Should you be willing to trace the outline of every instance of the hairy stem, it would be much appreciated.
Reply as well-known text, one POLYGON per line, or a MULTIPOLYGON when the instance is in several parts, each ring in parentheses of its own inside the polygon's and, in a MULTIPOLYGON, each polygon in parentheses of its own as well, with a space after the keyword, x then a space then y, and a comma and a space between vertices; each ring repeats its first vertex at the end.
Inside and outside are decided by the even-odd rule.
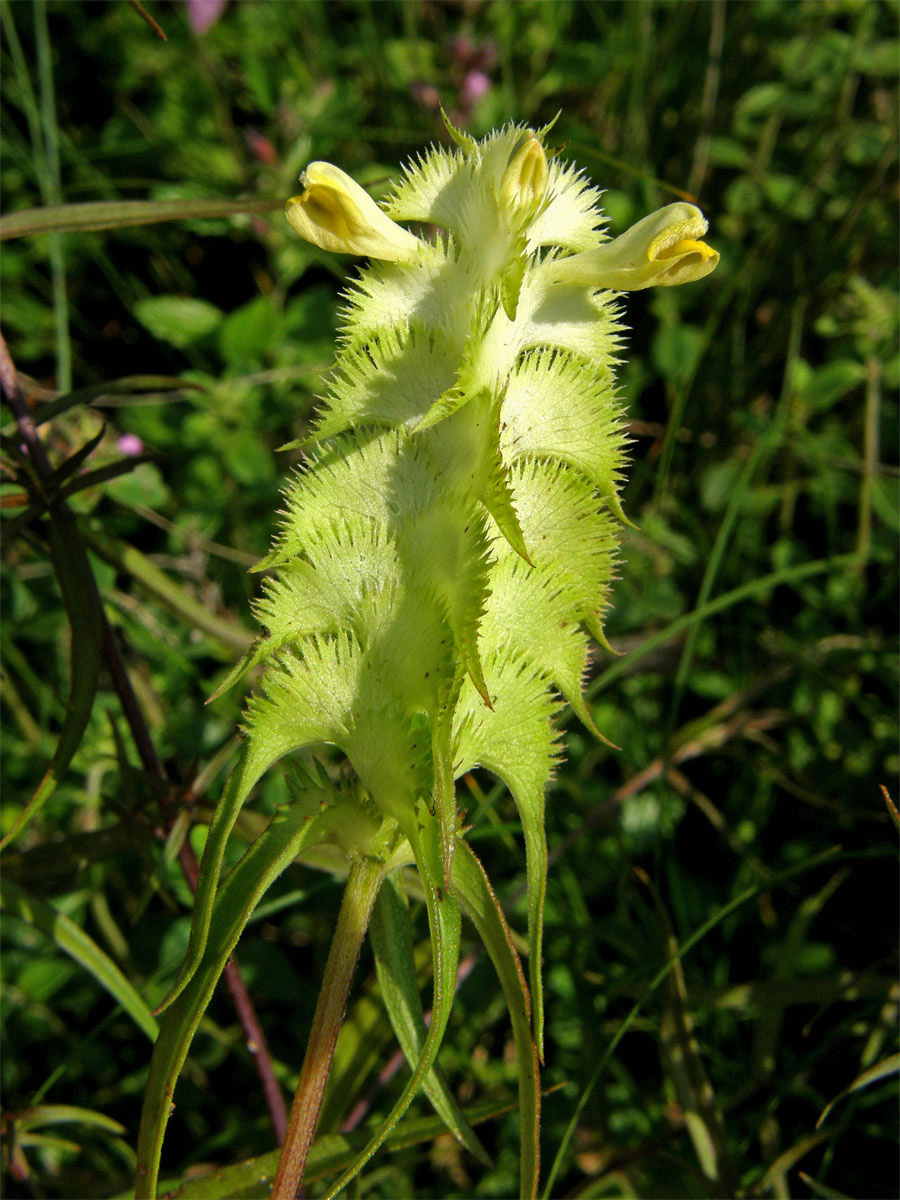
POLYGON ((297 1195, 315 1130, 356 963, 375 900, 384 875, 384 864, 360 859, 354 864, 349 876, 316 1007, 306 1053, 291 1111, 289 1124, 272 1193, 272 1200, 293 1200, 297 1195))

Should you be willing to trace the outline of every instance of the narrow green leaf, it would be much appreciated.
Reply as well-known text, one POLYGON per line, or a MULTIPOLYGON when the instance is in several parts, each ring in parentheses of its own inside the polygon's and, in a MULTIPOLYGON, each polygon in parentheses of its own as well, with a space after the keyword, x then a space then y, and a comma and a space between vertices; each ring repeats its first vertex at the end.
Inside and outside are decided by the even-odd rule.
MULTIPOLYGON (((151 1200, 155 1197, 161 1149, 176 1083, 194 1034, 210 1000, 218 980, 256 904, 274 880, 303 848, 328 832, 318 819, 310 820, 306 804, 296 804, 276 816, 223 882, 206 924, 207 932, 198 964, 183 984, 163 1019, 152 1059, 144 1101, 137 1150, 136 1200, 151 1200)), ((237 789, 243 777, 237 769, 229 782, 237 789)))
MULTIPOLYGON (((94 1110, 68 1105, 40 1105, 18 1114, 17 1120, 21 1129, 42 1128, 46 1126, 72 1122, 100 1128, 112 1133, 121 1134, 125 1132, 125 1126, 116 1120, 94 1110)), ((156 1027, 153 1021, 154 1035, 156 1027)))
POLYGON ((873 1065, 861 1074, 849 1085, 838 1094, 823 1110, 816 1123, 816 1129, 821 1126, 837 1103, 853 1093, 900 1071, 900 1054, 894 1054, 873 1065))
POLYGON ((547 849, 544 822, 544 789, 552 775, 557 753, 556 744, 558 735, 551 721, 558 704, 546 681, 526 661, 507 650, 494 651, 485 663, 485 675, 495 706, 487 710, 466 682, 454 717, 457 725, 454 772, 458 777, 476 765, 484 766, 505 783, 514 798, 521 820, 526 849, 528 905, 529 968, 537 1054, 542 1055, 543 1015, 541 965, 543 913, 547 868, 547 849))
POLYGON ((75 494, 86 489, 131 473, 139 467, 151 461, 153 456, 143 454, 133 457, 116 460, 92 471, 82 474, 62 491, 62 496, 66 499, 75 494))
POLYGON ((38 788, 0 844, 0 851, 11 843, 40 810, 66 772, 80 744, 91 713, 98 685, 102 642, 102 608, 95 581, 74 517, 64 505, 54 505, 51 509, 49 532, 51 556, 71 631, 70 669, 71 683, 64 721, 52 760, 38 788))
POLYGON ((519 1082, 519 1107, 521 1126, 520 1194, 523 1198, 536 1196, 539 1176, 539 1134, 540 1100, 538 1058, 531 1030, 529 997, 519 958, 515 951, 504 914, 480 862, 466 842, 461 840, 454 858, 454 881, 466 914, 473 920, 495 966, 510 1014, 516 1051, 519 1082))
MULTIPOLYGON (((405 1056, 413 1070, 422 1051, 426 1034, 424 1016, 415 977, 415 966, 407 905, 399 876, 395 873, 386 879, 376 902, 370 929, 379 983, 390 1021, 405 1056)), ((425 1078, 423 1088, 434 1108, 457 1139, 484 1165, 491 1166, 491 1160, 466 1120, 438 1067, 434 1067, 425 1078)))
POLYGON ((0 907, 37 928, 54 941, 57 946, 97 980, 133 1019, 138 1026, 153 1041, 157 1037, 158 1028, 147 1004, 114 963, 96 943, 73 921, 42 900, 32 897, 5 877, 0 882, 0 907))
POLYGON ((446 1029, 455 992, 456 971, 459 957, 460 923, 459 907, 455 897, 444 886, 440 833, 437 821, 420 812, 421 828, 413 820, 405 832, 415 853, 417 866, 425 887, 426 903, 432 941, 434 989, 431 1024, 417 1065, 402 1094, 386 1120, 372 1139, 329 1190, 324 1200, 333 1200, 359 1172, 380 1147, 402 1117, 433 1066, 446 1029))
POLYGON ((18 1136, 18 1144, 24 1147, 34 1147, 56 1152, 78 1153, 82 1148, 80 1144, 60 1137, 30 1132, 25 1132, 18 1136))
POLYGON ((256 782, 278 755, 268 753, 264 742, 258 738, 252 745, 247 743, 242 747, 240 757, 227 781, 223 794, 215 810, 204 848, 194 902, 192 924, 188 951, 174 984, 157 1009, 157 1013, 163 1012, 173 1003, 190 981, 204 957, 227 839, 243 804, 256 782))
POLYGON ((64 481, 72 476, 99 445, 106 431, 106 424, 102 422, 99 431, 85 443, 58 467, 53 473, 52 482, 57 486, 61 485, 64 481))
POLYGON ((756 1191, 761 1195, 766 1193, 775 1186, 775 1194, 788 1194, 786 1190, 786 1174, 803 1157, 823 1142, 835 1136, 836 1129, 828 1129, 806 1136, 784 1151, 772 1162, 756 1185, 756 1191), (779 1183, 785 1190, 781 1191, 779 1183))
POLYGON ((820 1197, 824 1200, 851 1200, 851 1197, 845 1193, 830 1187, 811 1177, 806 1172, 800 1171, 798 1173, 799 1177, 816 1197, 820 1197))
POLYGON ((736 1176, 724 1122, 712 1084, 705 1069, 691 1019, 682 964, 677 958, 678 943, 667 911, 653 888, 652 895, 662 928, 666 955, 674 961, 673 969, 662 985, 660 1028, 660 1054, 680 1107, 703 1174, 711 1181, 718 1193, 729 1195, 736 1191, 736 1176))
MULTIPOLYGON (((203 391, 203 385, 169 376, 139 375, 125 377, 77 389, 37 408, 34 414, 34 422, 37 427, 79 405, 88 405, 104 400, 108 406, 113 406, 116 398, 126 396, 134 400, 143 396, 147 398, 163 393, 176 393, 188 390, 203 391)), ((7 427, 5 433, 12 427, 7 427)))
POLYGON ((212 199, 183 199, 158 201, 120 200, 58 205, 17 211, 0 218, 0 241, 38 234, 111 230, 175 220, 209 219, 275 211, 283 208, 284 199, 255 197, 238 200, 212 199))
POLYGON ((84 539, 90 549, 102 559, 133 578, 151 595, 190 626, 201 630, 226 646, 245 650, 252 641, 252 635, 233 619, 221 617, 210 611, 208 607, 189 595, 163 571, 138 550, 124 543, 110 541, 91 532, 84 531, 84 539))

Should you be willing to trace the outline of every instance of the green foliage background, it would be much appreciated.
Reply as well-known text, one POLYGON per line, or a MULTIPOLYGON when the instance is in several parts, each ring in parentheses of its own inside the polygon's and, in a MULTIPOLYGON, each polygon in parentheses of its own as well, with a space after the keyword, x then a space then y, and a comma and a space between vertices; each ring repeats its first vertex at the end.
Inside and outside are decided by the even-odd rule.
MULTIPOLYGON (((626 544, 607 631, 621 659, 599 651, 589 693, 596 722, 621 749, 594 745, 570 722, 568 759, 547 804, 551 863, 545 941, 548 1033, 542 1153, 553 1196, 710 1196, 702 1155, 723 1128, 736 1195, 897 1195, 896 1079, 879 1071, 815 1126, 826 1104, 896 1050, 896 835, 878 785, 896 795, 897 755, 897 4, 843 0, 745 3, 401 2, 232 3, 203 35, 192 32, 184 4, 152 4, 165 44, 127 3, 3 3, 3 211, 90 200, 288 197, 307 160, 330 159, 378 193, 405 157, 443 134, 436 98, 476 135, 510 119, 542 124, 563 110, 552 138, 604 188, 614 232, 672 198, 697 198, 723 261, 704 284, 629 297, 630 347, 620 380, 634 435, 626 544), (682 971, 651 987, 674 941, 682 945, 709 921, 712 927, 683 955, 682 971), (686 1121, 703 1064, 713 1099, 686 1121)), ((331 361, 337 297, 348 266, 298 242, 278 212, 11 240, 2 247, 3 332, 31 405, 95 384, 98 403, 73 405, 42 428, 54 467, 106 427, 82 472, 114 464, 142 445, 148 459, 74 492, 69 500, 169 785, 143 772, 106 674, 74 762, 47 805, 4 856, 4 1115, 7 1196, 110 1196, 127 1188, 150 1042, 68 950, 59 921, 35 916, 41 900, 88 933, 153 1006, 163 995, 186 943, 190 895, 173 859, 189 813, 196 850, 230 756, 242 698, 204 703, 252 631, 250 565, 268 549, 281 482, 296 456, 274 451, 306 430, 320 373, 331 361), (149 383, 123 397, 109 381, 134 375, 178 377, 176 391, 149 383)), ((69 686, 69 629, 47 553, 47 519, 24 519, 17 437, 4 442, 3 829, 16 821, 54 752, 69 686)), ((300 863, 284 875, 240 944, 239 959, 287 1095, 293 1089, 339 898, 339 880, 300 863)), ((180 1086, 163 1164, 169 1177, 263 1153, 274 1144, 251 1058, 225 995, 202 1024, 180 1086)), ((380 1157, 354 1186, 360 1196, 510 1196, 516 1187, 517 1131, 513 1114, 479 1129, 496 1165, 485 1172, 444 1135, 380 1157)), ((474 944, 441 1060, 462 1104, 507 1100, 515 1081, 500 990, 474 944)), ((322 1126, 336 1131, 395 1050, 364 953, 322 1126)), ((475 775, 463 796, 476 846, 517 929, 524 928, 524 857, 510 798, 475 775)), ((273 773, 254 806, 263 814, 288 797, 284 776, 273 773)), ((402 1069, 371 1100, 370 1119, 402 1087, 402 1069)))

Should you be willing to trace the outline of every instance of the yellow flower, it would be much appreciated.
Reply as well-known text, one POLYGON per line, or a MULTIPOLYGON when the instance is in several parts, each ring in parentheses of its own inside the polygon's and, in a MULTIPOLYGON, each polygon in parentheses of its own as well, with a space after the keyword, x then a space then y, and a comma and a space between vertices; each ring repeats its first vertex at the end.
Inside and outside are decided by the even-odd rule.
POLYGON ((549 172, 545 153, 536 136, 530 130, 519 146, 512 153, 501 182, 500 197, 502 205, 510 211, 520 209, 535 210, 546 193, 549 172))
POLYGON ((709 225, 698 208, 686 203, 680 202, 669 205, 642 219, 620 236, 596 249, 559 260, 551 266, 554 282, 581 284, 624 291, 640 290, 652 286, 672 286, 701 279, 715 269, 719 259, 719 253, 701 240, 709 225))
POLYGON ((286 217, 293 229, 302 237, 327 251, 361 255, 396 262, 407 261, 414 257, 424 243, 389 218, 363 188, 344 172, 327 162, 312 162, 300 177, 305 192, 288 200, 286 206, 286 217))

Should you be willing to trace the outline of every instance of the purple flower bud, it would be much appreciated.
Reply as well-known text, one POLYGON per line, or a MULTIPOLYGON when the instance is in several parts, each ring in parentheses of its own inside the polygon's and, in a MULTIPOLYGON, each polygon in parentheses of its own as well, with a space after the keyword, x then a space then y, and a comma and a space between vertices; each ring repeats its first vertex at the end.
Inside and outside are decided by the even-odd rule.
POLYGON ((438 89, 435 85, 426 83, 416 82, 411 85, 411 93, 414 100, 423 107, 432 110, 436 111, 440 104, 440 95, 438 89))
POLYGON ((474 42, 465 34, 459 34, 452 38, 450 44, 450 50, 453 60, 460 63, 466 63, 469 59, 475 50, 474 42))
POLYGON ((131 457, 140 455, 144 449, 144 445, 140 437, 132 433, 125 433, 118 438, 117 445, 117 449, 124 455, 131 457))
POLYGON ((218 21, 226 5, 227 0, 185 0, 188 11, 188 21, 194 33, 201 36, 218 21))
POLYGON ((491 81, 484 72, 477 70, 471 70, 466 75, 461 88, 460 96, 463 103, 471 106, 484 96, 491 88, 491 81))

